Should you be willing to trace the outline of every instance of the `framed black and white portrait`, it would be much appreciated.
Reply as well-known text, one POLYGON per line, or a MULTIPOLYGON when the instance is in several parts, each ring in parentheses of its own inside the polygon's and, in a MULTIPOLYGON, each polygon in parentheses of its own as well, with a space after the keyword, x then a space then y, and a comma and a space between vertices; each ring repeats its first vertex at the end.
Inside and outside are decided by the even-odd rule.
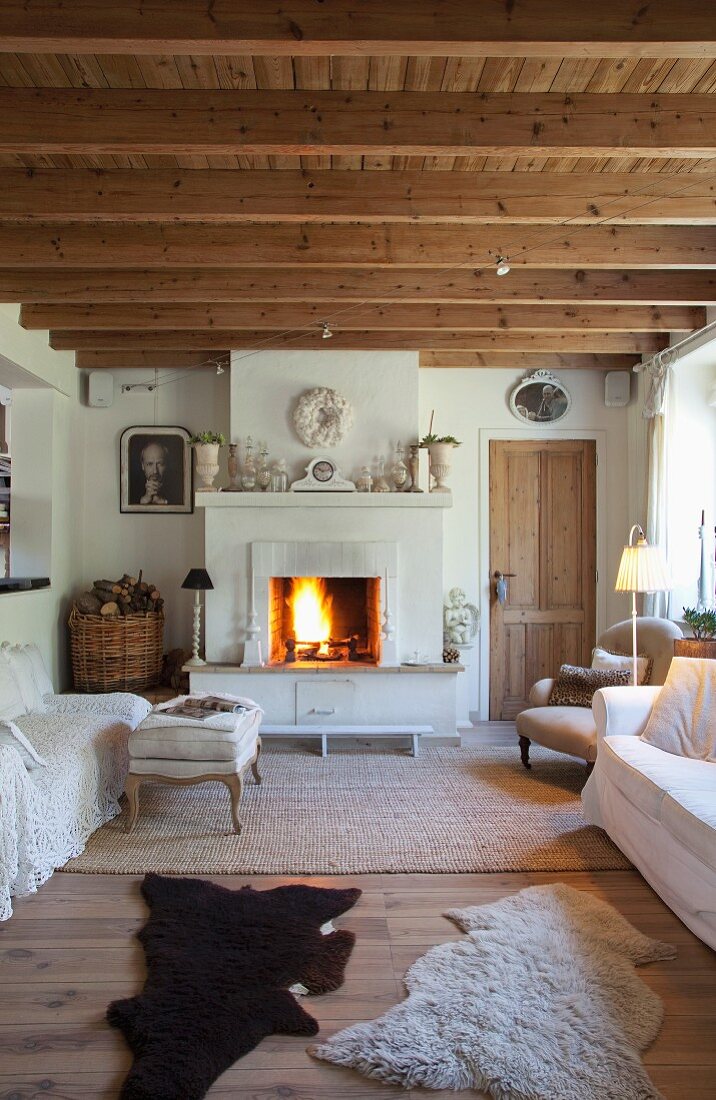
POLYGON ((548 370, 541 369, 535 371, 515 386, 510 395, 509 402, 511 411, 518 419, 530 424, 551 424, 562 419, 571 408, 571 396, 561 381, 548 370))
POLYGON ((138 426, 125 429, 120 438, 120 512, 125 513, 165 514, 193 512, 192 472, 191 449, 188 444, 190 435, 186 429, 178 426, 138 426))

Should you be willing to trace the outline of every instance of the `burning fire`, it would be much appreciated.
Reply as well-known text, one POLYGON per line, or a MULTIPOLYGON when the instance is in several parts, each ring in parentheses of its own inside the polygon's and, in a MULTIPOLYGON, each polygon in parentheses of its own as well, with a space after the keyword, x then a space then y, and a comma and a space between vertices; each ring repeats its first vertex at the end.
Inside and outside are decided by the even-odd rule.
POLYGON ((293 615, 293 636, 299 644, 319 644, 319 654, 328 654, 328 642, 331 636, 331 623, 332 597, 327 595, 325 583, 320 577, 294 578, 291 594, 288 601, 293 615))

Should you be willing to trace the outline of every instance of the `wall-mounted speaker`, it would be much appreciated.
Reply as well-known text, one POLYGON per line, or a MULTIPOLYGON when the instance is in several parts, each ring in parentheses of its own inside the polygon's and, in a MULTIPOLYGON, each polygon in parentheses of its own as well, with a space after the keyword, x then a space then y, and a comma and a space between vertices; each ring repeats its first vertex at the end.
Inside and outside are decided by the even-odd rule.
POLYGON ((605 394, 604 398, 605 406, 610 407, 622 407, 628 405, 630 398, 630 394, 631 376, 629 371, 611 371, 606 373, 605 378, 605 394))
POLYGON ((104 408, 112 405, 114 396, 114 381, 113 376, 110 372, 103 370, 96 370, 89 373, 88 380, 88 403, 90 407, 95 407, 104 408))

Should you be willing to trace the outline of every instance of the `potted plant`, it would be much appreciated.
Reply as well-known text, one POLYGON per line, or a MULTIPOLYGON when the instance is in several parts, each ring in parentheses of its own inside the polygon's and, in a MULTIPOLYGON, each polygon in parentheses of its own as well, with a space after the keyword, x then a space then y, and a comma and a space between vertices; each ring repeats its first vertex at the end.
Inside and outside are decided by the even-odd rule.
POLYGON ((451 471, 451 458, 453 449, 461 445, 461 442, 451 435, 439 436, 432 432, 434 411, 430 422, 430 430, 420 441, 420 447, 429 451, 429 470, 435 481, 430 492, 448 492, 452 491, 443 483, 451 471))
POLYGON ((693 633, 693 637, 676 640, 674 644, 674 656, 680 656, 698 658, 716 659, 716 609, 707 609, 701 610, 683 607, 683 620, 693 633))
POLYGON ((196 471, 203 483, 196 491, 219 491, 214 487, 213 482, 219 471, 218 455, 220 449, 225 443, 225 438, 223 434, 212 431, 203 431, 190 436, 189 445, 194 447, 196 458, 196 471))

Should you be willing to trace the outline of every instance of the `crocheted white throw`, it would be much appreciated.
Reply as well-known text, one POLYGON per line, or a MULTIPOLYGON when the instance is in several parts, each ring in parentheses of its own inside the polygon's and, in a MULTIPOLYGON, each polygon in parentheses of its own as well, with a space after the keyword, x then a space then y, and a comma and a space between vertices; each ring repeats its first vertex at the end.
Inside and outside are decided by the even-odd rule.
POLYGON ((356 1069, 370 1077, 409 1087, 482 1090, 499 1100, 655 1100, 660 1097, 643 1068, 638 1054, 656 1038, 664 1014, 661 1002, 634 971, 634 966, 676 956, 673 947, 642 935, 608 904, 573 888, 561 884, 529 888, 493 904, 445 913, 469 934, 465 940, 434 947, 408 970, 405 980, 408 998, 375 1021, 355 1025, 308 1049, 317 1058, 356 1069))

